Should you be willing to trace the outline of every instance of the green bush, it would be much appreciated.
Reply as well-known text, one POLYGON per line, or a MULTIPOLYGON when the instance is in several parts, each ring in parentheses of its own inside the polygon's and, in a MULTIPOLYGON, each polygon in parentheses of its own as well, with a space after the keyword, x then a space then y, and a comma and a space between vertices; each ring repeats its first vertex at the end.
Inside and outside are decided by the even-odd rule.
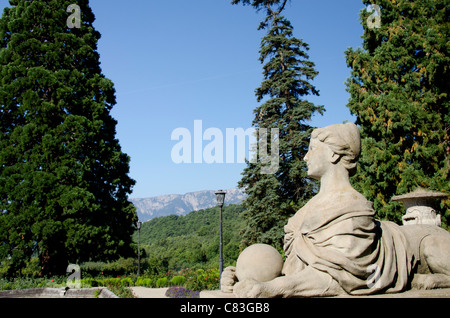
POLYGON ((150 278, 145 278, 143 281, 143 285, 141 286, 150 287, 151 287, 152 281, 150 278))
POLYGON ((187 288, 198 291, 207 290, 213 290, 219 288, 219 271, 216 269, 209 269, 205 270, 199 269, 192 273, 191 273, 184 285, 187 288))
POLYGON ((131 278, 125 278, 121 279, 120 285, 126 287, 132 286, 133 284, 133 282, 131 278))
POLYGON ((151 287, 152 281, 150 278, 146 278, 140 277, 136 280, 135 285, 136 286, 151 287))
POLYGON ((98 281, 96 279, 92 278, 84 278, 80 280, 81 286, 81 288, 85 288, 98 287, 99 285, 98 281))
POLYGON ((130 273, 133 273, 137 271, 137 264, 136 259, 132 258, 124 259, 125 258, 120 258, 120 259, 114 262, 106 264, 105 271, 114 272, 118 274, 119 275, 123 274, 122 275, 130 273))
POLYGON ((120 298, 134 298, 134 296, 132 292, 129 288, 122 286, 118 285, 120 286, 111 286, 107 288, 110 290, 116 295, 120 298))
POLYGON ((83 275, 87 275, 96 276, 102 274, 105 270, 107 263, 103 262, 86 262, 80 265, 81 272, 83 275))
POLYGON ((11 284, 7 281, 3 279, 0 279, 0 290, 10 290, 14 288, 11 288, 11 284))
POLYGON ((10 266, 10 260, 6 260, 2 262, 0 262, 0 278, 4 278, 8 274, 10 266))
POLYGON ((166 287, 168 286, 168 279, 165 277, 161 278, 159 278, 156 283, 156 286, 157 288, 166 287))
POLYGON ((84 275, 92 276, 93 277, 101 275, 112 276, 120 276, 125 275, 132 274, 137 272, 137 260, 134 258, 120 258, 119 260, 112 262, 107 263, 103 262, 86 262, 80 265, 81 271, 84 275))
POLYGON ((143 282, 144 278, 142 277, 138 277, 135 282, 134 285, 137 286, 143 286, 143 282))
POLYGON ((0 279, 0 290, 15 290, 22 289, 41 288, 45 287, 52 288, 59 288, 65 286, 66 282, 66 278, 62 276, 57 276, 50 278, 40 278, 22 277, 18 277, 10 280, 4 279, 0 279))
POLYGON ((39 259, 38 257, 33 257, 28 261, 27 262, 25 267, 21 269, 21 274, 26 277, 36 277, 40 274, 41 268, 40 264, 39 259))
POLYGON ((186 279, 184 276, 174 276, 171 281, 174 286, 181 286, 185 283, 186 279))
POLYGON ((121 278, 105 278, 101 280, 98 280, 99 286, 108 287, 112 286, 116 287, 120 287, 121 283, 121 278))

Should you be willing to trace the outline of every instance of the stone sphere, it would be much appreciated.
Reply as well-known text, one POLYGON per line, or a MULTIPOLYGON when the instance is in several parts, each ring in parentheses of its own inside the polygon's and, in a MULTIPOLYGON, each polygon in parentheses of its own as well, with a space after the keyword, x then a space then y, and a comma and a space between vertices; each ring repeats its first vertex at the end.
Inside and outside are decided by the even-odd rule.
POLYGON ((248 279, 253 279, 259 282, 266 282, 272 280, 281 275, 283 265, 283 261, 282 257, 278 251, 270 245, 262 244, 256 244, 246 248, 239 256, 236 265, 236 275, 239 281, 242 281, 248 279))

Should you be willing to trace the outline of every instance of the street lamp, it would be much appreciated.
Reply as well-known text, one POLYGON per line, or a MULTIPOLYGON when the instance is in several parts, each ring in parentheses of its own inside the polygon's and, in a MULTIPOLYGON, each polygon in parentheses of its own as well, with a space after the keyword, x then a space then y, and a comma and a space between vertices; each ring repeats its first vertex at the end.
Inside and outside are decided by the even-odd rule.
POLYGON ((140 275, 140 231, 142 223, 141 221, 137 221, 136 225, 138 232, 138 270, 137 277, 141 276, 140 275))
POLYGON ((220 284, 221 277, 223 270, 223 249, 222 244, 223 246, 222 240, 223 242, 222 235, 222 209, 224 204, 226 192, 220 190, 215 193, 218 206, 220 207, 219 218, 219 234, 220 238, 219 243, 219 289, 221 289, 221 282, 220 284))

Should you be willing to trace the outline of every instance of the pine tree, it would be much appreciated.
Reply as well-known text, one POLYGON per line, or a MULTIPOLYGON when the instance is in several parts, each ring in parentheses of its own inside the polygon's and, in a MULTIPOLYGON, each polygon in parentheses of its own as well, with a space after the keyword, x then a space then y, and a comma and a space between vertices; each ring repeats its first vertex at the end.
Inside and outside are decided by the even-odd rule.
POLYGON ((115 134, 116 121, 109 114, 116 101, 113 83, 101 73, 97 44, 100 34, 93 28, 94 16, 87 0, 11 0, 0 21, 0 211, 0 260, 7 275, 18 275, 32 256, 39 256, 43 274, 64 274, 68 264, 91 260, 111 260, 130 253, 131 236, 136 218, 135 210, 127 198, 135 181, 129 178, 129 157, 123 153, 115 134), (71 12, 66 11, 70 4, 78 4, 81 21, 70 19, 71 12))
MULTIPOLYGON (((264 80, 256 92, 257 101, 263 103, 254 110, 253 126, 258 130, 268 129, 268 133, 273 129, 278 129, 278 135, 276 139, 272 136, 267 139, 269 152, 272 143, 278 140, 279 146, 279 167, 275 173, 267 174, 263 171, 269 164, 262 160, 248 162, 238 186, 244 188, 248 196, 244 202, 247 227, 243 237, 242 245, 247 246, 258 242, 272 245, 281 249, 284 232, 283 228, 289 218, 313 196, 316 184, 307 178, 307 170, 303 159, 307 151, 310 135, 313 128, 307 123, 315 112, 323 113, 323 107, 304 100, 303 96, 319 94, 311 82, 318 74, 307 53, 309 47, 307 43, 294 37, 292 24, 280 14, 288 1, 267 0, 263 1, 236 1, 231 3, 252 4, 257 10, 266 9, 266 19, 259 25, 259 30, 267 30, 267 34, 262 38, 259 61, 264 64, 263 69, 264 80)), ((259 134, 258 139, 259 147, 266 136, 259 134)), ((261 149, 257 153, 260 158, 261 149)))
MULTIPOLYGON (((381 0, 373 1, 363 0, 364 4, 376 3, 380 10, 379 14, 364 9, 361 13, 361 20, 364 28, 363 41, 363 48, 349 49, 346 53, 348 65, 351 69, 351 76, 347 82, 347 89, 351 95, 348 106, 351 111, 357 118, 357 124, 361 126, 362 146, 362 154, 357 174, 354 178, 355 185, 369 199, 373 202, 379 218, 400 222, 405 209, 397 203, 390 201, 392 196, 406 193, 414 190, 418 187, 450 193, 449 170, 450 141, 449 136, 450 119, 449 86, 450 81, 449 72, 450 59, 448 42, 449 36, 449 19, 450 7, 448 1, 427 0, 423 1, 397 0, 381 0)), ((449 215, 450 200, 441 201, 441 211, 446 213, 443 221, 449 224, 449 215)))

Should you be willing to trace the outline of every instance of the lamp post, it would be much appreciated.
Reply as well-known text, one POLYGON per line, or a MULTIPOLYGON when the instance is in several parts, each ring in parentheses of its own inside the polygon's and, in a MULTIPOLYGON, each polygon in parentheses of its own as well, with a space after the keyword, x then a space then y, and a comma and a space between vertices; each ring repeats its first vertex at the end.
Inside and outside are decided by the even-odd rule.
POLYGON ((216 197, 217 203, 220 209, 219 216, 219 268, 219 289, 221 289, 221 282, 220 284, 221 277, 223 270, 223 248, 222 227, 222 209, 224 204, 226 192, 220 190, 215 193, 216 197))
POLYGON ((142 223, 141 221, 137 221, 136 226, 137 226, 138 234, 138 270, 137 277, 141 276, 140 275, 140 231, 142 223))

